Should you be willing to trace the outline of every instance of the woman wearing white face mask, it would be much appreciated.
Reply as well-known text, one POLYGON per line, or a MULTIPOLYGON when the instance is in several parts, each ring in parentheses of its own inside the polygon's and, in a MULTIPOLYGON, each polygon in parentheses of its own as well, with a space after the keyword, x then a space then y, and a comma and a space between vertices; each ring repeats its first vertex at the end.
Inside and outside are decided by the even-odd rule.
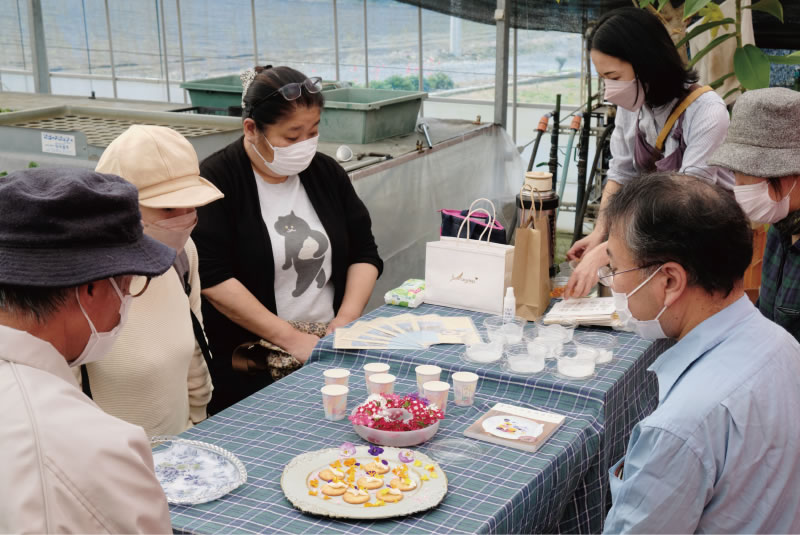
POLYGON ((215 358, 211 370, 215 386, 212 411, 220 410, 246 397, 306 362, 321 335, 360 317, 383 265, 373 238, 369 213, 355 192, 347 174, 335 160, 316 151, 323 101, 320 78, 309 78, 290 67, 267 67, 246 71, 243 75, 243 137, 201 162, 201 172, 226 194, 223 201, 200 209, 200 222, 193 235, 200 255, 206 329, 215 358), (252 352, 232 354, 242 344, 250 345, 262 339, 276 348, 265 360, 254 357, 252 352))
POLYGON ((708 87, 698 87, 696 72, 686 68, 667 31, 656 16, 643 9, 628 7, 609 12, 598 21, 588 41, 592 63, 605 84, 605 99, 618 106, 610 147, 612 157, 601 203, 601 211, 593 231, 573 245, 567 254, 567 259, 580 261, 565 290, 565 297, 585 296, 597 282, 596 269, 608 263, 603 242, 607 233, 608 223, 605 219, 604 209, 611 197, 624 185, 644 174, 657 171, 675 171, 698 175, 727 189, 733 187, 733 175, 726 170, 709 166, 706 159, 722 142, 729 123, 728 112, 722 99, 708 87))
MULTIPOLYGON (((196 153, 190 143, 177 132, 166 127, 138 125, 131 127, 108 146, 97 165, 97 171, 119 175, 135 185, 138 190, 144 233, 179 252, 174 267, 162 275, 151 280, 146 292, 126 306, 127 320, 105 359, 82 366, 83 386, 103 410, 119 418, 143 427, 149 436, 178 434, 206 418, 208 403, 212 393, 212 384, 206 361, 210 354, 204 355, 205 340, 201 338, 202 322, 198 257, 190 235, 197 222, 196 207, 222 198, 222 193, 200 176, 196 153)), ((139 278, 132 281, 132 294, 146 282, 139 278)))
POLYGON ((761 282, 758 306, 763 315, 782 326, 800 341, 800 205, 800 125, 800 93, 784 88, 769 88, 747 92, 738 98, 733 110, 730 129, 724 142, 710 160, 713 164, 729 168, 735 173, 736 181, 734 192, 737 201, 751 221, 771 224, 767 237, 761 272, 761 282))

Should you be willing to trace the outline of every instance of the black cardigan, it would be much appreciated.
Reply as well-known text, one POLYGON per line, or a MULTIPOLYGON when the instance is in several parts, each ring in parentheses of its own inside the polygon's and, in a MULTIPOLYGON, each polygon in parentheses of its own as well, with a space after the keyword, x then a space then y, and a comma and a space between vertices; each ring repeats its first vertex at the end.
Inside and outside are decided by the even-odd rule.
MULTIPOLYGON (((262 218, 258 194, 252 167, 243 145, 243 137, 208 157, 200 165, 201 175, 210 181, 224 193, 224 198, 198 209, 198 224, 192 235, 200 257, 199 270, 203 288, 211 287, 235 277, 269 310, 276 314, 274 286, 274 260, 268 231, 262 218)), ((371 219, 365 206, 356 193, 346 172, 334 159, 318 152, 307 169, 299 174, 300 180, 328 236, 332 252, 332 281, 334 289, 334 313, 339 311, 344 295, 348 267, 356 263, 370 263, 382 272, 383 265, 371 229, 371 219)), ((231 369, 231 353, 237 346, 261 338, 231 321, 203 298, 204 325, 214 357, 211 368, 214 390, 210 408, 214 413, 249 395, 270 383, 269 373, 245 377, 231 369)))

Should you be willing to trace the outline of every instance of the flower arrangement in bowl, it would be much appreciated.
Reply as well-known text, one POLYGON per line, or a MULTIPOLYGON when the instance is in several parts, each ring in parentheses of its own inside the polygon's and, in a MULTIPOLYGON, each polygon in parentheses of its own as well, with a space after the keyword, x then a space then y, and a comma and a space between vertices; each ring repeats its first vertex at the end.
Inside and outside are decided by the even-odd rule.
POLYGON ((420 444, 432 438, 439 428, 439 422, 445 417, 441 410, 425 398, 415 393, 404 396, 389 394, 374 394, 369 396, 364 403, 355 408, 349 418, 359 436, 371 443, 391 447, 406 447, 420 444))

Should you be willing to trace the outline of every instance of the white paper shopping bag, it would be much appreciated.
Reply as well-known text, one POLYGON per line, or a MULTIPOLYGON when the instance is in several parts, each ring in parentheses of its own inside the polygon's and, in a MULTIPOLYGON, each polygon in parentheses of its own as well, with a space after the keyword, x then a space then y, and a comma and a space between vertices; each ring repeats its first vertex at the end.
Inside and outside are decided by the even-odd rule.
MULTIPOLYGON (((463 238, 442 237, 439 241, 427 243, 425 276, 426 284, 426 303, 501 315, 506 287, 511 286, 514 250, 513 246, 488 242, 488 237, 477 241, 463 238)), ((491 216, 486 210, 474 210, 484 212, 491 216)))

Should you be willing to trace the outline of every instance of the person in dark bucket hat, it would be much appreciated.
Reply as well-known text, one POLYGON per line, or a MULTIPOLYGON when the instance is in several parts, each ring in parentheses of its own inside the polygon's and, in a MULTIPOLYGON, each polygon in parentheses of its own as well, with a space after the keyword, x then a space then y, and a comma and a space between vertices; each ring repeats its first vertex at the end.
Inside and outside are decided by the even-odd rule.
POLYGON ((754 222, 771 224, 768 230, 761 269, 761 284, 757 303, 762 314, 782 326, 800 341, 800 243, 800 188, 796 185, 800 177, 800 93, 786 88, 767 88, 747 92, 738 98, 733 110, 730 127, 724 142, 711 157, 709 163, 730 169, 734 172, 736 181, 734 192, 737 201, 747 216, 754 222))
POLYGON ((102 412, 80 389, 70 367, 100 359, 113 344, 124 323, 132 299, 146 290, 149 278, 165 272, 174 261, 176 251, 144 235, 136 188, 118 176, 79 169, 35 169, 13 172, 0 180, 0 406, 4 407, 0 422, 0 447, 9 462, 0 464, 0 532, 171 533, 169 511, 163 491, 155 476, 149 442, 143 430, 102 412))

